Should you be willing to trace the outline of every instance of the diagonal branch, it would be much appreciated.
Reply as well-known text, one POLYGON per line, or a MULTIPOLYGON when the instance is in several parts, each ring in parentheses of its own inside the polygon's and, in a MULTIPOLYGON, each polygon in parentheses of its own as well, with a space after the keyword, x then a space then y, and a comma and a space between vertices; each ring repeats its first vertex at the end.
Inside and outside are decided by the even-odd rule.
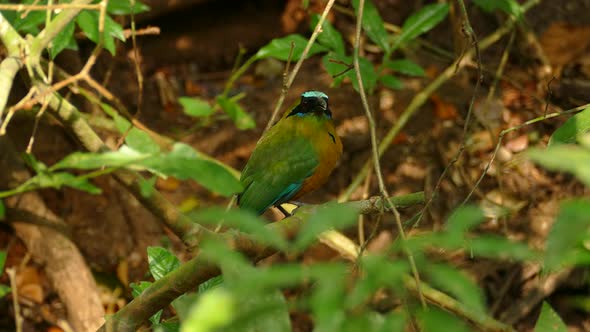
MULTIPOLYGON (((108 331, 136 331, 140 325, 159 310, 165 307, 176 298, 184 293, 195 289, 198 285, 220 273, 219 268, 199 255, 182 265, 177 269, 156 281, 140 295, 112 316, 99 330, 103 332, 108 331)), ((472 322, 483 330, 490 331, 513 331, 510 327, 490 317, 472 310, 445 294, 421 282, 420 289, 428 302, 452 312, 472 322)), ((254 262, 258 261, 275 253, 275 249, 262 245, 239 233, 232 232, 219 235, 233 249, 242 253, 254 262)), ((318 206, 309 205, 296 210, 294 215, 278 222, 266 226, 284 234, 293 234, 305 223, 311 214, 309 212, 318 206)), ((365 201, 341 203, 358 207, 361 213, 378 213, 385 203, 381 197, 375 197, 365 201)), ((423 193, 416 193, 391 199, 397 208, 401 208, 423 202, 423 193)), ((347 243, 346 246, 340 245, 347 254, 342 256, 352 261, 357 261, 359 249, 357 245, 343 236, 339 239, 347 243)), ((411 291, 417 292, 417 286, 413 277, 407 276, 404 281, 404 285, 411 291)), ((320 239, 323 243, 327 233, 320 235, 320 239)))
POLYGON ((20 51, 23 40, 16 30, 15 30, 0 12, 0 39, 8 51, 8 55, 0 64, 0 126, 2 123, 2 118, 16 74, 23 65, 23 63, 20 57, 20 51))

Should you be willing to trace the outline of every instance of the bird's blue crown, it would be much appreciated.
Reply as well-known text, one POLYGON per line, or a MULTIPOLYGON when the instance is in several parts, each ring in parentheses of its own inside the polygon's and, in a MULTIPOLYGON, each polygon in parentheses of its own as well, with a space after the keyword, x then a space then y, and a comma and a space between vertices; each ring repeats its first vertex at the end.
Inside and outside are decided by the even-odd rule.
POLYGON ((325 93, 318 91, 307 91, 300 95, 304 98, 313 98, 313 97, 317 98, 321 98, 328 99, 328 97, 325 93))

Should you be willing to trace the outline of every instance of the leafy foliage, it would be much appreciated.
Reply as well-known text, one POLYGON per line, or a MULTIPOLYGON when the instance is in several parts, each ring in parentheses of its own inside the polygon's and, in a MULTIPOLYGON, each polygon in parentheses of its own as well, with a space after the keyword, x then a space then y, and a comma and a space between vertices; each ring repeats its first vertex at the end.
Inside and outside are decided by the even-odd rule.
POLYGON ((515 0, 474 0, 473 2, 478 6, 485 11, 490 12, 497 10, 500 10, 521 20, 523 14, 523 10, 520 4, 515 0))
MULTIPOLYGON (((303 54, 307 41, 303 36, 297 34, 293 34, 282 38, 274 39, 268 44, 259 49, 255 56, 256 59, 263 59, 268 57, 272 57, 282 61, 287 61, 293 47, 291 60, 295 61, 299 60, 303 54)), ((318 45, 312 45, 307 56, 313 56, 313 55, 327 50, 324 46, 318 45)))
POLYGON ((239 104, 235 99, 224 97, 226 96, 218 96, 216 101, 224 111, 233 121, 236 125, 238 129, 249 129, 255 127, 255 122, 245 111, 239 104))
POLYGON ((417 12, 406 19, 403 25, 401 34, 395 39, 391 48, 393 50, 397 49, 401 45, 410 41, 425 33, 433 28, 438 24, 448 15, 449 5, 445 3, 434 4, 426 5, 417 12))
POLYGON ((547 302, 543 302, 541 313, 539 317, 535 326, 534 332, 567 332, 568 330, 566 326, 558 315, 547 302))
POLYGON ((590 217, 587 212, 590 211, 590 201, 581 199, 563 202, 558 215, 547 240, 547 249, 544 257, 545 267, 551 271, 563 266, 574 265, 585 262, 586 264, 590 263, 590 251, 583 246, 583 242, 590 237, 588 231, 590 228, 590 217))
POLYGON ((178 258, 164 248, 160 247, 149 247, 147 250, 148 254, 148 258, 149 268, 151 273, 155 280, 158 280, 167 274, 171 272, 180 266, 180 262, 178 258))
MULTIPOLYGON (((377 9, 373 3, 369 0, 365 1, 362 20, 362 27, 372 41, 376 43, 381 49, 387 53, 391 53, 391 48, 388 41, 389 37, 385 29, 383 21, 377 9)), ((359 0, 353 0, 352 4, 358 17, 359 0)))
POLYGON ((125 42, 125 38, 123 34, 123 28, 108 15, 104 19, 104 30, 102 36, 99 32, 99 13, 95 11, 86 11, 81 12, 77 17, 76 22, 89 39, 97 44, 103 42, 104 47, 112 54, 115 55, 115 38, 125 42))
MULTIPOLYGON (((2 250, 0 250, 0 275, 3 273, 6 260, 7 256, 7 252, 2 250)), ((0 284, 0 299, 11 292, 11 288, 9 286, 2 284, 0 284)))
MULTIPOLYGON (((75 21, 70 22, 53 40, 49 49, 49 55, 53 59, 65 49, 77 50, 78 46, 74 35, 76 30, 76 26, 92 41, 98 44, 101 40, 99 33, 99 12, 96 10, 82 10, 75 21)), ((107 14, 104 18, 104 32, 102 36, 103 47, 107 49, 110 53, 114 55, 116 50, 115 43, 115 38, 125 42, 122 26, 114 20, 110 15, 125 15, 138 14, 149 10, 149 7, 139 1, 133 1, 133 7, 130 0, 118 0, 116 1, 109 1, 107 5, 107 14)), ((14 11, 7 11, 1 11, 3 15, 17 31, 22 32, 36 36, 44 26, 46 22, 47 13, 44 11, 33 11, 29 13, 24 17, 14 11)), ((48 0, 25 0, 22 4, 48 5, 48 0)))
POLYGON ((214 111, 210 104, 206 101, 199 98, 181 97, 178 101, 183 107, 185 114, 195 117, 203 117, 211 115, 214 111))
POLYGON ((574 115, 570 118, 560 127, 553 133, 549 141, 548 145, 553 146, 559 144, 567 144, 576 143, 577 139, 586 133, 590 131, 590 107, 588 107, 580 112, 574 115))

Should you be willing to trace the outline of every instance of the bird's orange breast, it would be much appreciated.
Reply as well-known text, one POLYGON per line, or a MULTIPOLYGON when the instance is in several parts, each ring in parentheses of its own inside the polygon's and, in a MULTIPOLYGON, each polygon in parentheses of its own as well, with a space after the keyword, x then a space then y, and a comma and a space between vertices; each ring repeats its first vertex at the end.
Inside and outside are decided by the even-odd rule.
POLYGON ((324 184, 325 184, 341 156, 343 148, 342 143, 335 130, 331 120, 324 123, 324 124, 320 130, 314 131, 314 135, 310 139, 313 143, 314 148, 318 155, 319 163, 313 174, 303 182, 302 187, 292 199, 295 200, 308 193, 317 189, 324 184))

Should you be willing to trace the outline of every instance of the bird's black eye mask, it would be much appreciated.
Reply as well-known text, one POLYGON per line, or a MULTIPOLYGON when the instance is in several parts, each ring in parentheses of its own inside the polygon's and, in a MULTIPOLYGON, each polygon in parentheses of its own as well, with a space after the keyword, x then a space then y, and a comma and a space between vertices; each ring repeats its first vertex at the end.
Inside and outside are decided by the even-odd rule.
POLYGON ((328 105, 328 99, 324 97, 302 97, 300 104, 295 107, 287 116, 288 117, 295 115, 297 116, 318 115, 322 115, 330 119, 332 118, 332 113, 328 105))

